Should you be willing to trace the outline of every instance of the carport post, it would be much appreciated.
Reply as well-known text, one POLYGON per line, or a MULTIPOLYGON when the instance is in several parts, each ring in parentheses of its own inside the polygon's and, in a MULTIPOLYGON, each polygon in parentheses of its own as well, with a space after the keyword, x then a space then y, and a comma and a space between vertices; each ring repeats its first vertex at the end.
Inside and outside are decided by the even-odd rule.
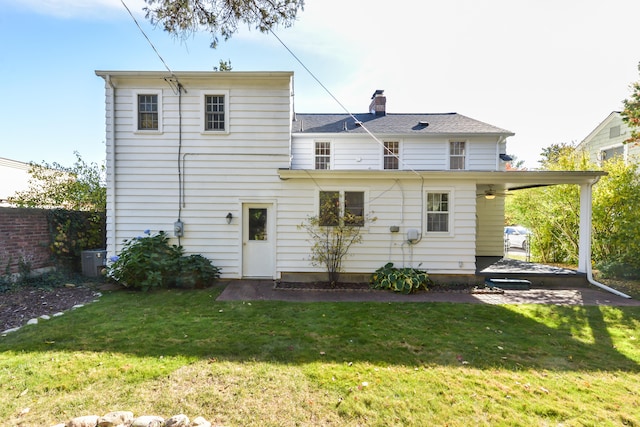
POLYGON ((598 181, 599 177, 596 179, 588 183, 580 184, 580 203, 579 226, 579 242, 578 265, 577 271, 583 273, 587 273, 589 267, 591 262, 591 247, 592 225, 592 186, 598 181))

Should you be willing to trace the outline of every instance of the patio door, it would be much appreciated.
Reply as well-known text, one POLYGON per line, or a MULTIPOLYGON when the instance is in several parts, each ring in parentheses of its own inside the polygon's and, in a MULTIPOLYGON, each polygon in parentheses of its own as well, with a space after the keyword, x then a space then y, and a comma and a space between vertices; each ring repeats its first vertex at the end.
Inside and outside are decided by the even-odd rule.
POLYGON ((274 218, 272 218, 273 204, 259 204, 243 204, 243 277, 269 278, 273 278, 274 274, 274 246, 275 238, 273 230, 274 218))

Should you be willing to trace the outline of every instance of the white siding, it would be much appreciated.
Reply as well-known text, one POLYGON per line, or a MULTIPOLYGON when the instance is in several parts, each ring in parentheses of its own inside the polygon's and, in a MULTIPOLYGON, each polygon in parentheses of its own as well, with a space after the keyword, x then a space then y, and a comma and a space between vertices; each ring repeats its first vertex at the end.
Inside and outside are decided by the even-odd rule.
MULTIPOLYGON (((310 135, 294 134, 292 138, 292 169, 315 169, 314 149, 316 141, 331 141, 331 170, 383 170, 383 150, 381 144, 371 137, 362 135, 337 137, 329 135, 310 135)), ((449 170, 448 152, 450 139, 445 137, 417 138, 403 138, 387 136, 378 137, 379 141, 395 140, 400 142, 400 170, 449 170)), ((498 143, 495 138, 477 137, 473 139, 464 139, 467 143, 467 170, 504 170, 504 162, 500 161, 498 155, 505 152, 505 142, 498 143)))
POLYGON ((108 250, 111 256, 122 248, 123 241, 142 234, 143 230, 166 231, 172 236, 173 224, 179 215, 185 225, 185 235, 180 241, 188 253, 200 253, 210 258, 228 278, 240 275, 241 244, 239 223, 226 224, 225 216, 231 211, 236 219, 241 217, 241 200, 275 199, 281 184, 276 170, 289 167, 290 103, 290 76, 283 75, 262 81, 223 79, 215 84, 213 88, 228 91, 229 115, 228 133, 204 134, 201 107, 203 89, 210 89, 211 81, 180 78, 187 91, 182 97, 182 134, 179 128, 177 92, 163 82, 118 77, 115 93, 115 143, 112 137, 111 89, 107 86, 107 146, 109 193, 108 250), (146 134, 134 132, 136 93, 142 93, 155 85, 154 89, 161 89, 162 117, 162 131, 146 134), (180 180, 182 176, 182 205, 180 201, 180 180))
POLYGON ((402 182, 387 179, 375 180, 316 180, 302 179, 285 181, 278 203, 279 218, 278 225, 278 272, 288 272, 325 271, 321 268, 312 266, 309 260, 311 246, 307 233, 297 228, 307 217, 315 215, 317 191, 321 189, 367 190, 369 203, 365 210, 378 219, 362 228, 363 243, 353 247, 344 263, 345 271, 368 273, 391 261, 397 266, 410 266, 424 268, 435 274, 473 274, 475 270, 475 184, 452 184, 438 181, 425 183, 424 192, 447 190, 452 191, 453 199, 451 203, 452 231, 449 235, 441 236, 426 233, 418 244, 410 245, 406 242, 406 232, 411 228, 422 230, 424 226, 424 199, 421 195, 420 180, 414 179, 402 182), (396 233, 389 231, 392 225, 399 226, 400 231, 396 233))

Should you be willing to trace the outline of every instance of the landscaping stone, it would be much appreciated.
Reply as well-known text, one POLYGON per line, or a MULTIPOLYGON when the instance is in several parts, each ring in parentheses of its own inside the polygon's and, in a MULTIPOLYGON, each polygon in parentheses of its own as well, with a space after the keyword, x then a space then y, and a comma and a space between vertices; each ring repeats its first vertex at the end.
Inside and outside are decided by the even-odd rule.
POLYGON ((199 416, 192 421, 186 415, 182 414, 176 415, 166 420, 160 416, 148 415, 144 415, 134 418, 134 413, 127 411, 114 411, 106 414, 104 416, 90 415, 73 418, 66 423, 62 423, 56 424, 51 427, 212 427, 212 424, 203 417, 199 416))
POLYGON ((134 418, 133 413, 128 411, 117 411, 113 412, 110 412, 99 418, 98 423, 98 427, 109 427, 130 426, 134 418))
POLYGON ((168 419, 165 423, 164 427, 191 427, 189 418, 185 415, 184 414, 180 414, 172 417, 168 419))
POLYGON ((165 422, 164 418, 157 416, 141 416, 133 420, 131 427, 163 427, 165 422))
POLYGON ((96 427, 98 420, 99 416, 95 415, 90 415, 84 416, 74 418, 69 421, 66 425, 66 427, 96 427))

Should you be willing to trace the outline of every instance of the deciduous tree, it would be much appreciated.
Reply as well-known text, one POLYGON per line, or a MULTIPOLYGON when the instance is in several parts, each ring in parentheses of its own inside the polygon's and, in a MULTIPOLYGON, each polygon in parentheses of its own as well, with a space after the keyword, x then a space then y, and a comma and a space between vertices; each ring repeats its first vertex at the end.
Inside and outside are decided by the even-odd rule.
MULTIPOLYGON (((621 114, 623 120, 630 128, 630 137, 623 142, 628 143, 640 143, 640 80, 630 84, 632 92, 629 98, 623 101, 624 109, 621 114)), ((640 73, 640 64, 639 62, 638 67, 640 73)))
POLYGON ((29 189, 18 192, 13 196, 9 198, 9 202, 21 207, 38 208, 61 208, 70 210, 104 212, 106 208, 106 188, 103 181, 104 167, 94 163, 88 164, 83 161, 79 153, 75 151, 76 161, 72 167, 66 167, 57 163, 49 164, 44 162, 40 164, 31 163, 29 172, 31 176, 29 180, 29 189))

